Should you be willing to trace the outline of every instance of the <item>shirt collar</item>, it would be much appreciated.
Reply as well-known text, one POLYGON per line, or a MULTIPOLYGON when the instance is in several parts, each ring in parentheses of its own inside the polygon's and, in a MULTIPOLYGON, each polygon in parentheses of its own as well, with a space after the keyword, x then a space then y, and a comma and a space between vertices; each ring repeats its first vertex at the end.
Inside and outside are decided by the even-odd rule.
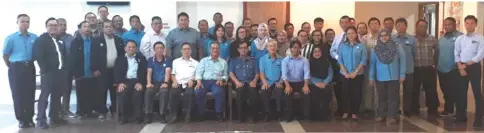
POLYGON ((292 55, 288 56, 291 58, 289 59, 298 60, 304 57, 302 55, 299 55, 299 56, 295 58, 294 59, 292 55))
POLYGON ((217 62, 221 59, 220 58, 219 56, 217 59, 214 59, 210 56, 209 55, 209 59, 215 62, 217 62))
POLYGON ((179 29, 177 30, 186 32, 190 31, 190 27, 188 27, 185 29, 184 29, 180 27, 177 28, 179 29))
POLYGON ((464 35, 469 36, 474 36, 478 33, 476 31, 472 33, 467 33, 464 35))
POLYGON ((153 56, 153 62, 156 62, 161 63, 165 61, 166 59, 165 55, 162 60, 160 61, 162 62, 158 62, 157 58, 156 60, 156 56, 157 55, 153 56))
POLYGON ((152 29, 152 31, 151 29, 152 35, 159 36, 163 36, 165 34, 161 31, 161 29, 159 34, 157 33, 155 33, 157 32, 152 29))
POLYGON ((131 56, 127 55, 129 54, 127 53, 126 52, 125 57, 132 58, 136 57, 136 53, 131 56))
POLYGON ((181 60, 188 61, 192 61, 193 60, 190 56, 188 60, 183 58, 184 57, 180 57, 181 60))
MULTIPOLYGON (((18 32, 17 30, 16 35, 20 36, 23 36, 23 34, 19 31, 18 32)), ((27 36, 30 36, 32 34, 29 32, 27 32, 27 36)))
MULTIPOLYGON (((277 59, 282 57, 280 55, 276 53, 276 57, 273 59, 277 59)), ((268 59, 272 59, 270 54, 268 52, 268 59)))
POLYGON ((402 36, 404 37, 400 36, 398 33, 394 36, 396 36, 396 38, 403 39, 408 39, 408 34, 406 33, 402 36))

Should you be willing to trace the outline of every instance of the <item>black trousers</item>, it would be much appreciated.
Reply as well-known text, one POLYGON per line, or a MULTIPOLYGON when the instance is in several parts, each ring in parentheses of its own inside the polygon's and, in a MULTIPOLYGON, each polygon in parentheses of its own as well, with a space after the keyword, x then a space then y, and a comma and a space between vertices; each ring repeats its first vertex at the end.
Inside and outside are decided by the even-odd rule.
POLYGON ((143 106, 143 97, 144 91, 142 90, 139 91, 135 89, 135 85, 138 83, 137 80, 129 80, 123 83, 127 86, 126 87, 123 91, 119 92, 118 93, 118 97, 117 101, 119 109, 118 111, 119 117, 120 115, 119 120, 127 120, 132 116, 136 119, 140 120, 143 116, 142 108, 143 106), (133 112, 133 114, 129 114, 126 112, 133 112), (131 111, 127 111, 131 109, 133 110, 131 111))
POLYGON ((180 103, 181 101, 183 104, 183 108, 186 112, 185 118, 190 118, 193 109, 194 99, 194 88, 192 88, 196 85, 196 81, 193 86, 191 88, 185 87, 187 88, 183 88, 180 84, 178 88, 172 88, 170 91, 170 99, 169 97, 170 103, 169 103, 171 111, 170 114, 173 117, 178 116, 178 111, 180 103), (183 93, 183 97, 179 94, 183 93))
POLYGON ((466 71, 468 75, 458 77, 460 78, 459 91, 456 91, 456 117, 459 118, 466 118, 467 112, 467 99, 468 83, 470 82, 471 84, 475 102, 475 119, 477 119, 481 120, 482 113, 481 100, 482 102, 481 85, 481 65, 480 63, 476 63, 474 64, 466 67, 466 71))
POLYGON ((102 72, 100 79, 100 85, 102 85, 102 88, 99 88, 104 91, 99 92, 102 94, 101 97, 100 101, 102 105, 105 109, 103 110, 108 110, 107 108, 106 109, 107 98, 108 95, 107 94, 109 90, 109 94, 111 103, 110 108, 109 106, 109 111, 112 113, 116 112, 116 101, 117 103, 116 97, 117 89, 114 85, 113 87, 114 81, 114 68, 107 68, 102 72))
POLYGON ((9 67, 8 72, 9 82, 13 101, 14 105, 15 115, 17 120, 23 122, 27 122, 31 121, 34 114, 34 103, 35 97, 36 81, 35 68, 32 62, 12 62, 9 67))
POLYGON ((427 66, 429 67, 415 67, 414 78, 414 85, 412 93, 412 100, 411 109, 412 113, 419 114, 420 110, 420 101, 419 103, 420 95, 420 89, 422 86, 425 92, 426 104, 426 105, 428 109, 427 112, 430 113, 435 113, 439 112, 437 111, 439 104, 437 93, 436 85, 437 81, 436 82, 437 78, 436 69, 431 66, 427 66))
POLYGON ((95 110, 100 113, 106 113, 105 109, 106 108, 101 105, 100 99, 99 99, 102 91, 100 91, 99 82, 99 78, 87 77, 82 77, 84 78, 76 79, 76 93, 78 105, 78 108, 76 114, 81 115, 87 115, 92 114, 92 111, 95 110))
POLYGON ((285 104, 286 102, 285 110, 285 114, 286 118, 289 118, 293 116, 293 95, 296 91, 297 92, 300 94, 301 99, 301 103, 302 107, 300 108, 303 117, 308 118, 310 115, 310 94, 304 94, 303 92, 304 82, 291 82, 289 83, 293 90, 292 93, 288 94, 285 94, 285 104))
POLYGON ((61 107, 61 97, 67 87, 67 70, 62 70, 54 69, 52 70, 42 74, 41 81, 41 93, 38 102, 38 108, 37 121, 46 121, 46 111, 47 107, 49 104, 49 96, 50 98, 50 103, 49 116, 51 120, 59 119, 59 115, 61 107))
POLYGON ((331 113, 330 105, 332 98, 332 92, 333 94, 331 87, 330 88, 328 84, 326 87, 327 88, 320 88, 313 84, 309 84, 311 85, 309 86, 311 91, 310 96, 311 94, 311 111, 310 113, 312 118, 322 119, 327 118, 331 115, 332 111, 331 113))
POLYGON ((172 87, 164 88, 160 88, 162 84, 161 82, 156 82, 155 84, 154 82, 153 88, 147 88, 145 91, 144 101, 145 113, 148 114, 152 114, 153 112, 153 104, 155 100, 156 96, 158 96, 159 100, 159 111, 160 115, 164 116, 165 115, 168 113, 169 96, 170 88, 172 87))
POLYGON ((405 79, 402 85, 403 87, 403 107, 402 107, 404 112, 407 113, 415 113, 420 114, 416 112, 412 112, 415 110, 412 110, 413 96, 412 96, 414 92, 413 93, 414 89, 415 91, 413 83, 414 81, 414 73, 408 73, 405 75, 405 79))
POLYGON ((332 83, 334 84, 333 90, 334 92, 337 103, 337 107, 336 114, 342 115, 343 107, 342 102, 343 104, 342 95, 342 87, 343 87, 341 79, 341 75, 339 71, 335 71, 334 74, 335 72, 332 83))
POLYGON ((457 81, 462 80, 457 69, 454 69, 449 72, 438 72, 438 76, 439 80, 440 88, 444 96, 443 96, 445 103, 444 107, 444 111, 450 113, 454 113, 455 99, 456 96, 455 96, 458 90, 458 83, 456 83, 457 81))
POLYGON ((342 95, 341 93, 342 99, 342 104, 341 102, 342 108, 342 113, 348 113, 348 115, 357 114, 355 115, 359 114, 360 104, 361 106, 362 94, 362 84, 364 79, 364 75, 359 75, 357 76, 353 79, 347 79, 342 75, 340 75, 341 80, 343 85, 342 90, 342 95))
POLYGON ((66 112, 67 111, 70 109, 70 97, 72 90, 73 84, 72 86, 73 77, 71 73, 70 72, 66 72, 68 73, 67 76, 67 88, 63 95, 62 96, 62 111, 66 112))
POLYGON ((284 94, 284 88, 277 88, 275 84, 271 86, 268 89, 264 90, 261 89, 260 96, 260 97, 264 110, 265 113, 270 113, 270 101, 273 94, 276 101, 276 109, 274 110, 278 111, 275 113, 282 113, 282 105, 284 94))
POLYGON ((259 101, 259 96, 258 91, 260 91, 256 88, 250 87, 249 83, 244 83, 243 87, 237 88, 235 88, 236 92, 236 100, 239 118, 240 119, 244 119, 247 114, 249 114, 254 117, 257 113, 258 112, 257 108, 257 104, 259 101), (246 104, 247 106, 249 108, 246 108, 246 104))

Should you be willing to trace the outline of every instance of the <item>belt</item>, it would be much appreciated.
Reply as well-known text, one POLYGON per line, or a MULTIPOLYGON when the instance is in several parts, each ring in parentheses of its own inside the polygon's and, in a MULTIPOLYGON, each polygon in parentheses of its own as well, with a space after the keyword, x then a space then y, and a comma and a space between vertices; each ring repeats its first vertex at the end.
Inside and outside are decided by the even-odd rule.
POLYGON ((14 65, 23 65, 28 66, 33 65, 33 62, 31 61, 15 61, 17 62, 12 62, 9 64, 14 65))

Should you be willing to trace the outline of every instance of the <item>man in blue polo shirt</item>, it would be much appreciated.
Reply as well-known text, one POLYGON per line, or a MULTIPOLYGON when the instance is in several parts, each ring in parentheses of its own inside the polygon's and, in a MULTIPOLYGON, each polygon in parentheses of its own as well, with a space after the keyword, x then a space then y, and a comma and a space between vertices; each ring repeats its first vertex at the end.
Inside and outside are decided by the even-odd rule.
POLYGON ((248 46, 246 42, 241 42, 243 43, 238 44, 238 51, 241 56, 231 59, 232 60, 229 64, 229 75, 231 79, 234 83, 237 94, 236 99, 239 118, 240 123, 245 121, 246 114, 252 115, 252 119, 250 121, 254 123, 257 116, 256 115, 258 111, 255 106, 258 99, 258 90, 256 87, 259 77, 259 71, 256 59, 252 57, 248 56, 248 46), (243 108, 248 99, 250 101, 249 106, 249 110, 243 108), (245 111, 249 111, 249 113, 245 113, 245 111))
MULTIPOLYGON (((147 83, 145 95, 145 112, 146 114, 145 123, 151 123, 153 117, 152 113, 153 109, 153 103, 155 94, 159 92, 160 102, 160 114, 162 123, 166 123, 165 116, 168 111, 169 89, 169 84, 172 64, 172 60, 170 58, 164 57, 165 45, 161 42, 155 42, 153 48, 155 52, 155 56, 148 59, 147 78, 147 83)), ((171 109, 170 112, 177 111, 177 109, 171 109)))
POLYGON ((32 52, 33 44, 35 40, 38 36, 32 33, 28 32, 30 24, 30 17, 25 14, 21 14, 17 16, 17 23, 20 30, 6 37, 3 50, 3 57, 4 61, 8 68, 8 74, 11 91, 14 104, 15 116, 19 123, 19 128, 26 128, 33 127, 34 125, 32 118, 34 114, 34 103, 36 83, 35 70, 32 59, 32 52))
POLYGON ((142 28, 139 16, 135 15, 134 15, 129 18, 130 26, 133 27, 129 31, 124 33, 122 36, 122 38, 125 42, 126 45, 127 40, 133 40, 138 44, 137 48, 137 52, 140 52, 139 48, 141 43, 141 40, 145 33, 142 29, 142 28))
POLYGON ((281 75, 281 62, 283 58, 277 54, 278 45, 276 40, 269 40, 268 44, 267 42, 268 53, 260 58, 259 63, 260 77, 262 84, 261 91, 260 95, 264 109, 265 114, 264 119, 265 121, 269 120, 270 108, 269 100, 272 95, 272 90, 275 96, 276 102, 276 111, 274 116, 281 121, 282 112, 281 107, 283 95, 283 83, 281 79, 280 81, 281 75))
POLYGON ((414 59, 416 52, 416 41, 415 37, 408 34, 406 32, 408 24, 406 19, 404 18, 399 18, 395 20, 396 30, 397 30, 397 34, 392 36, 392 40, 395 41, 396 44, 401 45, 405 52, 406 60, 406 78, 404 82, 403 83, 403 114, 407 116, 415 115, 419 115, 420 114, 419 107, 416 107, 415 101, 417 103, 419 98, 414 97, 415 93, 420 90, 420 86, 418 88, 414 86, 414 59))

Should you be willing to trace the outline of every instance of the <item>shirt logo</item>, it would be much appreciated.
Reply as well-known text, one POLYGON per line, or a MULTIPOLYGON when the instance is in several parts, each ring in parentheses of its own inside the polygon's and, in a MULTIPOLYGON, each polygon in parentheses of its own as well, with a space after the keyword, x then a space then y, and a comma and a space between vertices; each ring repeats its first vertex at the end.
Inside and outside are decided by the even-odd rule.
POLYGON ((472 40, 472 44, 478 44, 479 42, 475 40, 472 40))
POLYGON ((104 44, 102 43, 100 43, 101 48, 104 44))
POLYGON ((404 43, 409 44, 410 44, 410 42, 408 40, 404 43))
POLYGON ((166 67, 166 64, 163 64, 163 67, 166 67))
POLYGON ((456 37, 453 37, 453 40, 456 40, 456 37))

